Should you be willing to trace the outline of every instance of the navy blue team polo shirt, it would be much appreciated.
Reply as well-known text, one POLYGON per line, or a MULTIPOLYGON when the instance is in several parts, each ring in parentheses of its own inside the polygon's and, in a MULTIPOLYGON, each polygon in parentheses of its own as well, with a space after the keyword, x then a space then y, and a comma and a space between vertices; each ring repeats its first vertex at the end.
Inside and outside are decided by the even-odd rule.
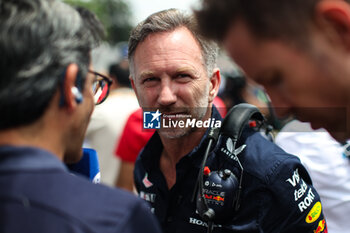
POLYGON ((70 174, 63 163, 55 156, 47 151, 38 148, 26 147, 0 146, 0 232, 5 233, 25 232, 30 233, 61 233, 65 232, 76 233, 130 233, 145 232, 152 233, 161 231, 159 225, 144 201, 127 192, 92 183, 87 179, 70 174))
MULTIPOLYGON (((240 207, 234 214, 233 218, 223 224, 214 224, 213 232, 239 232, 300 233, 316 233, 327 232, 326 223, 322 211, 322 205, 318 194, 312 185, 310 177, 298 158, 285 152, 273 143, 265 139, 260 133, 245 127, 238 145, 246 144, 245 149, 238 156, 244 169, 240 207)), ((198 174, 204 153, 207 146, 207 131, 199 145, 181 159, 176 166, 176 184, 169 190, 165 179, 159 167, 160 156, 163 148, 160 138, 156 131, 137 159, 134 172, 135 183, 139 196, 150 203, 152 211, 160 222, 165 233, 177 233, 190 232, 195 233, 206 232, 207 224, 196 212, 196 202, 191 200, 196 183, 198 174)), ((231 170, 238 178, 241 173, 237 163, 229 158, 228 138, 220 137, 215 149, 211 153, 206 164, 212 171, 226 168, 231 170)), ((222 119, 214 106, 211 118, 222 119)), ((235 211, 233 206, 231 211, 235 211)))

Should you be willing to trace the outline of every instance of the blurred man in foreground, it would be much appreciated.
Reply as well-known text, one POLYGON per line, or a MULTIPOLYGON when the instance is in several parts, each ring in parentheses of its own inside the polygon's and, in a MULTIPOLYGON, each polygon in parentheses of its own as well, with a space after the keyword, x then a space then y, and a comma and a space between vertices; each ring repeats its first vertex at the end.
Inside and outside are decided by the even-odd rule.
POLYGON ((279 116, 292 114, 301 121, 311 122, 311 126, 316 129, 322 127, 326 128, 334 138, 341 142, 345 142, 350 136, 349 112, 350 102, 350 6, 349 1, 339 0, 283 0, 277 1, 255 0, 204 0, 202 9, 196 12, 199 23, 204 34, 221 42, 235 62, 244 69, 248 76, 265 87, 279 116))
POLYGON ((160 232, 157 223, 147 209, 143 202, 127 193, 91 183, 87 180, 69 173, 63 162, 69 163, 78 161, 81 157, 81 148, 87 126, 95 104, 100 104, 107 96, 110 81, 92 70, 90 63, 90 50, 99 42, 102 31, 102 27, 97 19, 88 11, 77 11, 60 1, 50 0, 35 0, 7 1, 0 0, 0 9, 0 151, 0 232, 115 232, 160 232))

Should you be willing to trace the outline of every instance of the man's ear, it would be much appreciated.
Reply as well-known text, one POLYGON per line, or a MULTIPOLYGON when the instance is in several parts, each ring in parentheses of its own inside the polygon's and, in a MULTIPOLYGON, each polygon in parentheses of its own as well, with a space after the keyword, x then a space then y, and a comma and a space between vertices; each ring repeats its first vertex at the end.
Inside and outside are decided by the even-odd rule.
POLYGON ((221 81, 221 77, 220 70, 217 68, 216 67, 213 71, 212 76, 210 78, 209 95, 209 102, 212 102, 217 95, 218 93, 219 88, 221 81))
POLYGON ((70 111, 74 110, 77 106, 78 105, 77 98, 78 95, 82 95, 81 90, 79 90, 76 86, 76 81, 78 77, 78 73, 79 69, 77 65, 78 64, 69 64, 66 69, 65 77, 63 85, 64 92, 64 107, 65 107, 70 111))
POLYGON ((321 0, 317 5, 316 9, 317 15, 326 21, 332 27, 333 31, 336 35, 331 39, 335 39, 335 43, 342 45, 348 50, 350 51, 350 4, 344 1, 340 0, 321 0))
POLYGON ((134 78, 133 78, 130 74, 129 79, 131 83, 131 85, 134 91, 140 107, 141 107, 141 105, 139 101, 139 98, 137 90, 135 86, 134 78))
POLYGON ((130 74, 129 78, 131 85, 135 93, 137 98, 138 98, 137 90, 135 86, 134 79, 130 74))

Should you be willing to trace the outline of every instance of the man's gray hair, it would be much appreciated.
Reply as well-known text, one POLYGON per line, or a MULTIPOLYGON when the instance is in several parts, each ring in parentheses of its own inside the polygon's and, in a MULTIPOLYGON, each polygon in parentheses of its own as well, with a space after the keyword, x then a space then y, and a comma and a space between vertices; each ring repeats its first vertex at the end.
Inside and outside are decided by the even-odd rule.
POLYGON ((58 0, 0 0, 0 113, 0 129, 10 128, 31 123, 42 115, 64 77, 65 69, 69 64, 74 63, 78 65, 83 83, 86 76, 90 60, 89 54, 91 49, 97 45, 101 37, 97 36, 101 29, 96 18, 94 28, 91 22, 77 11, 68 5, 58 0))
POLYGON ((209 77, 211 75, 213 70, 216 66, 216 63, 218 51, 218 47, 216 43, 207 39, 203 38, 199 33, 197 21, 193 15, 189 15, 179 10, 175 9, 168 9, 153 14, 137 25, 132 31, 129 40, 129 45, 128 54, 130 66, 130 73, 134 78, 134 57, 135 51, 139 43, 143 42, 147 36, 153 33, 164 32, 170 32, 180 27, 185 27, 192 33, 194 37, 198 42, 201 48, 204 65, 206 69, 209 77))

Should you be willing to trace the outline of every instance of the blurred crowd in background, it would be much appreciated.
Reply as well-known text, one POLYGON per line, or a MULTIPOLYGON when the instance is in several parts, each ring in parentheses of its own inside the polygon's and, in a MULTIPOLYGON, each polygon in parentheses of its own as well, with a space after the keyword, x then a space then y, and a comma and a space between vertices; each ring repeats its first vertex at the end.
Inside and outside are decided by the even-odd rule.
MULTIPOLYGON (((106 28, 107 34, 106 40, 97 48, 92 51, 92 62, 95 70, 109 77, 113 80, 109 96, 103 104, 96 106, 91 118, 85 138, 84 147, 93 148, 97 151, 101 175, 101 183, 114 187, 119 187, 134 193, 133 174, 134 164, 140 151, 152 135, 155 130, 147 130, 142 128, 142 111, 129 81, 128 47, 127 42, 132 25, 130 18, 131 12, 127 3, 121 0, 85 1, 65 0, 68 4, 84 6, 96 13, 106 28)), ((301 123, 290 117, 281 119, 277 117, 269 98, 263 87, 246 78, 245 73, 226 55, 224 51, 220 51, 218 63, 222 75, 221 84, 218 95, 214 103, 223 117, 230 108, 240 103, 249 103, 257 106, 265 116, 276 139, 276 144, 283 148, 286 152, 297 155, 308 170, 323 201, 323 205, 329 228, 337 230, 337 227, 341 228, 338 222, 342 222, 342 227, 350 227, 350 222, 346 220, 347 215, 342 214, 350 208, 350 169, 348 156, 344 150, 344 146, 335 141, 324 129, 314 131, 308 123, 301 123), (329 154, 336 154, 330 157, 329 154)))

